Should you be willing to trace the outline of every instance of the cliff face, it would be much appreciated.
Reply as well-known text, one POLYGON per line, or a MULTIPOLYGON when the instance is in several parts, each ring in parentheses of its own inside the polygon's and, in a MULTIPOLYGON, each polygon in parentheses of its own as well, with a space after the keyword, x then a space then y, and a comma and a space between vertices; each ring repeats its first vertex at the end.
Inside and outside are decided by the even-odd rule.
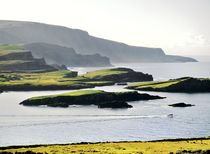
POLYGON ((31 44, 26 44, 24 47, 32 52, 33 56, 37 58, 45 58, 46 62, 49 64, 55 64, 71 66, 72 68, 72 66, 89 67, 87 66, 93 67, 97 66, 98 67, 111 66, 109 59, 109 58, 102 56, 98 54, 86 55, 77 54, 73 48, 64 47, 57 45, 50 44, 44 43, 33 43, 31 44))
POLYGON ((47 64, 46 63, 44 59, 36 59, 32 56, 31 52, 27 51, 18 51, 0 50, 0 71, 6 71, 19 72, 17 71, 23 72, 27 71, 26 72, 47 71, 53 71, 57 70, 56 68, 47 64))
POLYGON ((190 62, 195 62, 196 60, 191 58, 187 58, 179 57, 179 58, 172 56, 165 55, 162 49, 158 48, 151 48, 132 46, 127 45, 123 43, 107 40, 91 36, 86 32, 81 30, 66 28, 66 27, 50 25, 38 23, 29 22, 9 21, 0 21, 0 43, 21 43, 25 44, 37 42, 41 42, 59 45, 74 48, 78 53, 85 54, 99 54, 110 58, 111 62, 190 62))

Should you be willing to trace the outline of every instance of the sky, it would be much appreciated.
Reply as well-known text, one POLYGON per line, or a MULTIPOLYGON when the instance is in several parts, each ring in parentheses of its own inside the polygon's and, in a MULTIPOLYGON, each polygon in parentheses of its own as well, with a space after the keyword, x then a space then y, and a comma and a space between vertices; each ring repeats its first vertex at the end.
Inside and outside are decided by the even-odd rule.
POLYGON ((210 0, 0 0, 0 20, 15 20, 41 22, 51 24, 66 26, 70 28, 82 29, 89 32, 90 35, 125 43, 130 45, 162 48, 167 54, 192 55, 210 55, 210 0))

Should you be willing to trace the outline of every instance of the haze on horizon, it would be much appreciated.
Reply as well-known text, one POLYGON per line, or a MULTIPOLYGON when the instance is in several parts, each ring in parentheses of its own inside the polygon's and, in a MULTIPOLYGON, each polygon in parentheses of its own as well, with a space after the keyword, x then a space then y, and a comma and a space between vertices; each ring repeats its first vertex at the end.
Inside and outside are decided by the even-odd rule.
POLYGON ((71 28, 81 29, 89 32, 90 35, 126 43, 131 45, 153 47, 160 47, 168 54, 191 55, 210 55, 210 1, 208 0, 153 0, 76 0, 20 0, 16 1, 12 0, 0 0, 1 7, 0 12, 0 20, 15 20, 39 22, 64 26, 71 28))

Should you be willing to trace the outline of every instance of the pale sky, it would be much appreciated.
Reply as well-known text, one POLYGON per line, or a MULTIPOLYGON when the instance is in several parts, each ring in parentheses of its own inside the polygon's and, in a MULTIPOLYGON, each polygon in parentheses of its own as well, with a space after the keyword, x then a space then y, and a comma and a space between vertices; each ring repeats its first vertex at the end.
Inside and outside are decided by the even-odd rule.
POLYGON ((0 20, 20 20, 40 22, 65 26, 84 30, 89 32, 90 35, 126 43, 132 45, 154 47, 160 47, 168 54, 191 55, 210 55, 210 0, 0 0, 0 20))

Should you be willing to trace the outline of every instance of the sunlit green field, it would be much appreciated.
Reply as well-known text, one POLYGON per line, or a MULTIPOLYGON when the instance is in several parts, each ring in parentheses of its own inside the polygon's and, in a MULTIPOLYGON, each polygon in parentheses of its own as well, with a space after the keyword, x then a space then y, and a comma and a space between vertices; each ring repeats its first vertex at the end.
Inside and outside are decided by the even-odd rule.
POLYGON ((140 88, 163 88, 168 87, 174 84, 176 84, 182 81, 186 80, 186 78, 182 78, 178 79, 163 81, 157 81, 141 82, 133 83, 129 84, 129 87, 133 87, 137 89, 140 88))
POLYGON ((173 141, 168 141, 146 142, 130 142, 108 143, 104 143, 84 144, 80 144, 58 145, 43 145, 32 147, 33 146, 25 147, 20 148, 22 147, 13 148, 15 147, 7 148, 4 150, 0 150, 0 152, 7 151, 7 152, 11 152, 13 153, 17 151, 20 152, 30 151, 43 153, 54 154, 68 154, 72 153, 77 154, 91 154, 95 153, 106 154, 143 154, 141 153, 148 154, 165 154, 182 152, 186 154, 186 150, 189 153, 193 153, 193 152, 198 154, 202 152, 208 152, 205 150, 210 150, 210 139, 196 139, 198 140, 193 139, 195 140, 173 141))
POLYGON ((110 75, 119 74, 127 73, 127 71, 125 71, 117 69, 105 69, 101 70, 97 70, 92 72, 89 72, 82 76, 89 78, 95 78, 103 76, 107 75, 106 76, 110 75))
POLYGON ((61 94, 53 95, 43 96, 33 97, 28 100, 38 100, 36 99, 40 100, 39 99, 47 98, 51 98, 59 96, 79 96, 86 95, 99 94, 105 92, 101 90, 77 90, 79 91, 70 92, 61 94))
POLYGON ((59 87, 66 86, 87 86, 91 87, 92 86, 96 86, 109 85, 114 83, 111 81, 100 81, 96 80, 95 82, 94 78, 90 78, 82 76, 72 77, 68 77, 68 74, 71 74, 71 71, 67 70, 65 70, 63 71, 44 72, 30 73, 15 73, 7 72, 9 73, 3 72, 0 75, 0 89, 5 89, 5 87, 22 86, 40 86, 44 87, 49 86, 55 86, 59 87))
POLYGON ((184 80, 169 80, 167 81, 159 81, 145 82, 141 82, 137 83, 129 84, 129 87, 132 87, 137 89, 140 88, 162 88, 170 86, 174 84, 178 84, 176 83, 180 82, 184 80))
POLYGON ((62 85, 74 83, 78 80, 74 79, 70 80, 70 78, 65 78, 65 74, 66 75, 71 72, 67 70, 66 71, 44 72, 46 73, 1 73, 1 77, 0 81, 3 80, 3 82, 0 82, 0 85, 19 85, 23 84, 40 85, 62 85))

